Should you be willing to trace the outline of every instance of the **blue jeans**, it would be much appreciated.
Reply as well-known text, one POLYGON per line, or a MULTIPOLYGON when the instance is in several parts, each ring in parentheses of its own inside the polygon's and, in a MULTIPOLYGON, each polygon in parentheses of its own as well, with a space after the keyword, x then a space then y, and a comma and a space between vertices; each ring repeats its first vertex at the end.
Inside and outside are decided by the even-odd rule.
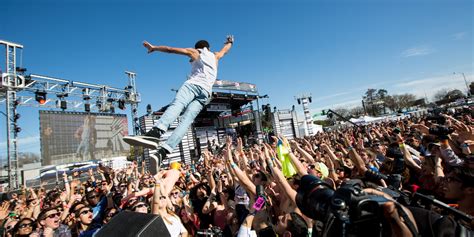
POLYGON ((180 143, 184 135, 186 134, 189 127, 205 105, 209 103, 210 99, 210 93, 198 85, 188 83, 184 83, 178 91, 175 98, 166 110, 162 116, 155 124, 156 127, 164 131, 166 131, 173 122, 177 119, 180 114, 184 111, 178 126, 167 140, 167 142, 161 146, 171 153, 176 146, 180 143))

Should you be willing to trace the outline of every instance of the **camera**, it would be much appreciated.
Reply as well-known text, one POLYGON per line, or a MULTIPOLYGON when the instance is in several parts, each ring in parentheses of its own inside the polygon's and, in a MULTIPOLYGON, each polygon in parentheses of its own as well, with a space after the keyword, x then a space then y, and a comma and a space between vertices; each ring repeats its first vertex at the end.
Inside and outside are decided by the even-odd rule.
POLYGON ((446 136, 454 132, 454 129, 451 127, 441 126, 437 126, 433 128, 431 128, 429 129, 429 133, 433 135, 440 136, 446 136))
POLYGON ((297 191, 296 202, 299 209, 307 216, 323 223, 323 227, 321 231, 321 236, 390 236, 390 227, 383 214, 383 204, 390 201, 384 197, 365 193, 362 189, 361 180, 350 180, 341 185, 337 190, 333 190, 329 185, 316 177, 311 175, 304 175, 301 180, 300 186, 297 191))
POLYGON ((434 123, 442 125, 446 123, 446 118, 440 115, 430 115, 432 116, 427 116, 426 120, 430 121, 434 122, 434 123))
POLYGON ((219 227, 215 226, 212 227, 208 229, 202 229, 197 231, 197 236, 223 236, 223 232, 219 227))

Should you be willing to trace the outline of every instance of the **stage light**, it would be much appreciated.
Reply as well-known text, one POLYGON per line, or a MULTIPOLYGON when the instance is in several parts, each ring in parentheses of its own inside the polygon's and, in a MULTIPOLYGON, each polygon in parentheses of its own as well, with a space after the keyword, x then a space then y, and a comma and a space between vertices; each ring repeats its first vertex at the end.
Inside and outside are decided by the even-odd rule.
POLYGON ((56 103, 57 108, 61 108, 62 110, 66 110, 67 108, 67 102, 63 100, 57 100, 56 103))
POLYGON ((121 99, 118 101, 118 105, 119 109, 124 110, 126 108, 125 105, 125 100, 121 99))
POLYGON ((26 68, 16 67, 16 72, 20 73, 21 74, 26 72, 28 70, 26 68))
POLYGON ((312 103, 312 97, 309 97, 309 102, 312 103))
POLYGON ((109 110, 110 108, 110 113, 115 113, 115 108, 113 104, 111 102, 110 106, 109 110))
POLYGON ((97 102, 96 100, 96 105, 99 110, 99 112, 102 108, 102 102, 98 100, 97 102))
POLYGON ((36 91, 35 94, 35 99, 38 103, 42 105, 46 103, 46 94, 48 94, 44 91, 36 91))
POLYGON ((15 114, 14 118, 14 122, 16 122, 21 116, 21 115, 17 113, 18 114, 15 114))
POLYGON ((85 113, 86 112, 90 112, 90 104, 89 103, 85 103, 84 106, 85 113))
POLYGON ((18 126, 16 125, 15 124, 14 129, 15 133, 17 133, 21 132, 22 128, 21 130, 21 127, 18 126))
POLYGON ((149 116, 152 112, 152 109, 151 104, 148 104, 146 107, 146 111, 149 116))
POLYGON ((299 97, 297 100, 298 104, 301 104, 301 99, 299 97))

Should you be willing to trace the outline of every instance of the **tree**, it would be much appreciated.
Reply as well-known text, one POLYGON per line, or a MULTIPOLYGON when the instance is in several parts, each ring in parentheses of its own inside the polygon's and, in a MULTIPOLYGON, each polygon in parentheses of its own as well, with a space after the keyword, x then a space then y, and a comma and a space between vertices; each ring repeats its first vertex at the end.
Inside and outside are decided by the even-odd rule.
POLYGON ((415 99, 416 101, 416 97, 415 95, 406 93, 399 96, 398 102, 400 110, 401 109, 407 109, 413 106, 415 99))
POLYGON ((437 104, 444 104, 453 102, 457 100, 465 97, 465 95, 460 90, 456 89, 452 90, 442 89, 435 93, 434 97, 437 104))
POLYGON ((457 100, 465 97, 465 96, 462 91, 458 90, 459 89, 456 89, 449 91, 447 95, 446 94, 446 99, 450 101, 451 102, 453 102, 457 100))
POLYGON ((379 89, 377 93, 377 96, 380 102, 381 100, 383 103, 381 105, 383 109, 383 113, 386 114, 386 110, 385 99, 388 93, 387 90, 383 89, 379 89))
MULTIPOLYGON (((340 108, 333 109, 332 111, 333 111, 338 114, 345 118, 348 118, 350 115, 350 111, 348 109, 340 107, 340 108)), ((337 116, 334 116, 336 120, 341 121, 342 119, 337 116)))
POLYGON ((359 117, 365 114, 365 112, 362 106, 358 106, 353 108, 350 110, 350 115, 353 117, 359 117))
POLYGON ((390 109, 392 111, 398 111, 400 108, 399 109, 398 98, 400 96, 396 95, 390 95, 386 97, 384 101, 386 107, 390 109))
POLYGON ((435 101, 440 101, 444 100, 449 91, 448 89, 444 88, 439 90, 433 95, 435 96, 433 96, 435 101))
POLYGON ((370 114, 374 116, 378 115, 378 110, 376 102, 378 101, 377 93, 377 89, 368 89, 366 92, 364 98, 363 96, 364 103, 366 108, 369 113, 370 114))

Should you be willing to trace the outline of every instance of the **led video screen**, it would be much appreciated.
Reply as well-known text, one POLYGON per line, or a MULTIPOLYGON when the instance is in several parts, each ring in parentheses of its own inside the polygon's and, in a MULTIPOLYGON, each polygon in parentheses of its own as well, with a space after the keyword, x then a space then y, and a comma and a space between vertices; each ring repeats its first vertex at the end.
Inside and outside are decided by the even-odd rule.
POLYGON ((126 115, 120 114, 85 113, 75 112, 40 111, 40 133, 41 145, 42 165, 55 165, 94 160, 113 157, 126 156, 129 154, 129 146, 123 142, 122 137, 128 135, 128 125, 126 115))

